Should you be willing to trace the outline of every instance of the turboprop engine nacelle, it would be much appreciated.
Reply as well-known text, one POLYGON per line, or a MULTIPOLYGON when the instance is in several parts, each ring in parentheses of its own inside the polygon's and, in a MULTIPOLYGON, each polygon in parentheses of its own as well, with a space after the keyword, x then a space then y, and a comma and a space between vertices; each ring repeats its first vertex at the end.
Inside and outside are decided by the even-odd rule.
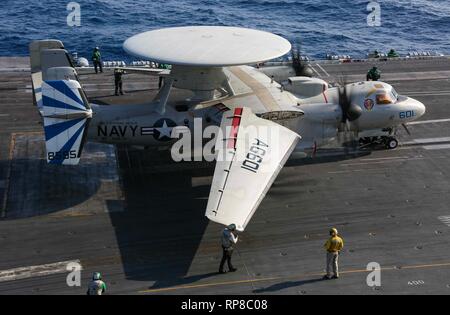
POLYGON ((296 77, 289 77, 286 84, 283 85, 286 90, 302 98, 306 98, 316 96, 322 93, 328 89, 328 83, 323 80, 317 78, 313 78, 302 76, 298 76, 296 77))

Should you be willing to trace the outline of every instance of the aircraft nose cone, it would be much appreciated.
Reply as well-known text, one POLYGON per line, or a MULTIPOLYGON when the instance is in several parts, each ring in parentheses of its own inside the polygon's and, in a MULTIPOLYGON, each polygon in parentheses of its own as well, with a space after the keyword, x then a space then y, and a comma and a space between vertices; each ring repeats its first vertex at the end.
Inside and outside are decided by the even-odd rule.
POLYGON ((411 99, 414 103, 415 113, 417 118, 419 118, 423 116, 426 112, 426 108, 424 104, 419 101, 415 100, 416 99, 411 99))

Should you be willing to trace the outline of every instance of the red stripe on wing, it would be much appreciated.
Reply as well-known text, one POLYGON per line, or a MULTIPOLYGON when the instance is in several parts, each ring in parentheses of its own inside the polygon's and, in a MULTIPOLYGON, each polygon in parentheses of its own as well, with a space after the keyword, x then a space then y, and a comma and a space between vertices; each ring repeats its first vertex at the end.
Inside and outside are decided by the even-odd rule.
POLYGON ((242 108, 235 108, 232 121, 230 133, 228 140, 227 147, 229 149, 235 149, 236 143, 239 127, 241 121, 241 117, 243 110, 242 108))

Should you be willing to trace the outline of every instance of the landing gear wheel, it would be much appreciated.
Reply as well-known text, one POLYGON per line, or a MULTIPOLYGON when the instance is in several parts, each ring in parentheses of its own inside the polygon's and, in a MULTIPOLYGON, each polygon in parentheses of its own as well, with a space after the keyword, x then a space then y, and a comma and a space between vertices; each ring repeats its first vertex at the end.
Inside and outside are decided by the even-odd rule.
POLYGON ((392 150, 397 148, 399 143, 398 144, 398 140, 394 138, 388 138, 386 141, 386 145, 387 149, 388 149, 392 150))

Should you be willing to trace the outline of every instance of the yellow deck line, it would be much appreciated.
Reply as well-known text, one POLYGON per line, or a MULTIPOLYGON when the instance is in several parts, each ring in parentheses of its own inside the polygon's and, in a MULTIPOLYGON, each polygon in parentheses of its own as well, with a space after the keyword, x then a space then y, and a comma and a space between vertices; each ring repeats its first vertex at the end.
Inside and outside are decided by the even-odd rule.
MULTIPOLYGON (((240 280, 223 282, 219 282, 207 283, 195 285, 185 285, 170 287, 155 289, 150 289, 146 290, 138 291, 138 293, 154 293, 172 291, 180 290, 185 289, 190 289, 206 287, 233 285, 249 283, 260 282, 266 282, 276 280, 283 280, 296 279, 314 276, 321 276, 325 274, 322 272, 320 273, 313 273, 301 275, 292 276, 284 277, 278 277, 260 278, 240 280)), ((401 268, 391 267, 380 268, 381 271, 391 271, 398 270, 396 271, 407 270, 420 269, 442 267, 450 267, 450 262, 445 262, 443 263, 429 264, 406 266, 402 266, 401 268)), ((370 272, 365 269, 356 269, 352 270, 341 271, 341 274, 347 274, 366 273, 370 272)))

